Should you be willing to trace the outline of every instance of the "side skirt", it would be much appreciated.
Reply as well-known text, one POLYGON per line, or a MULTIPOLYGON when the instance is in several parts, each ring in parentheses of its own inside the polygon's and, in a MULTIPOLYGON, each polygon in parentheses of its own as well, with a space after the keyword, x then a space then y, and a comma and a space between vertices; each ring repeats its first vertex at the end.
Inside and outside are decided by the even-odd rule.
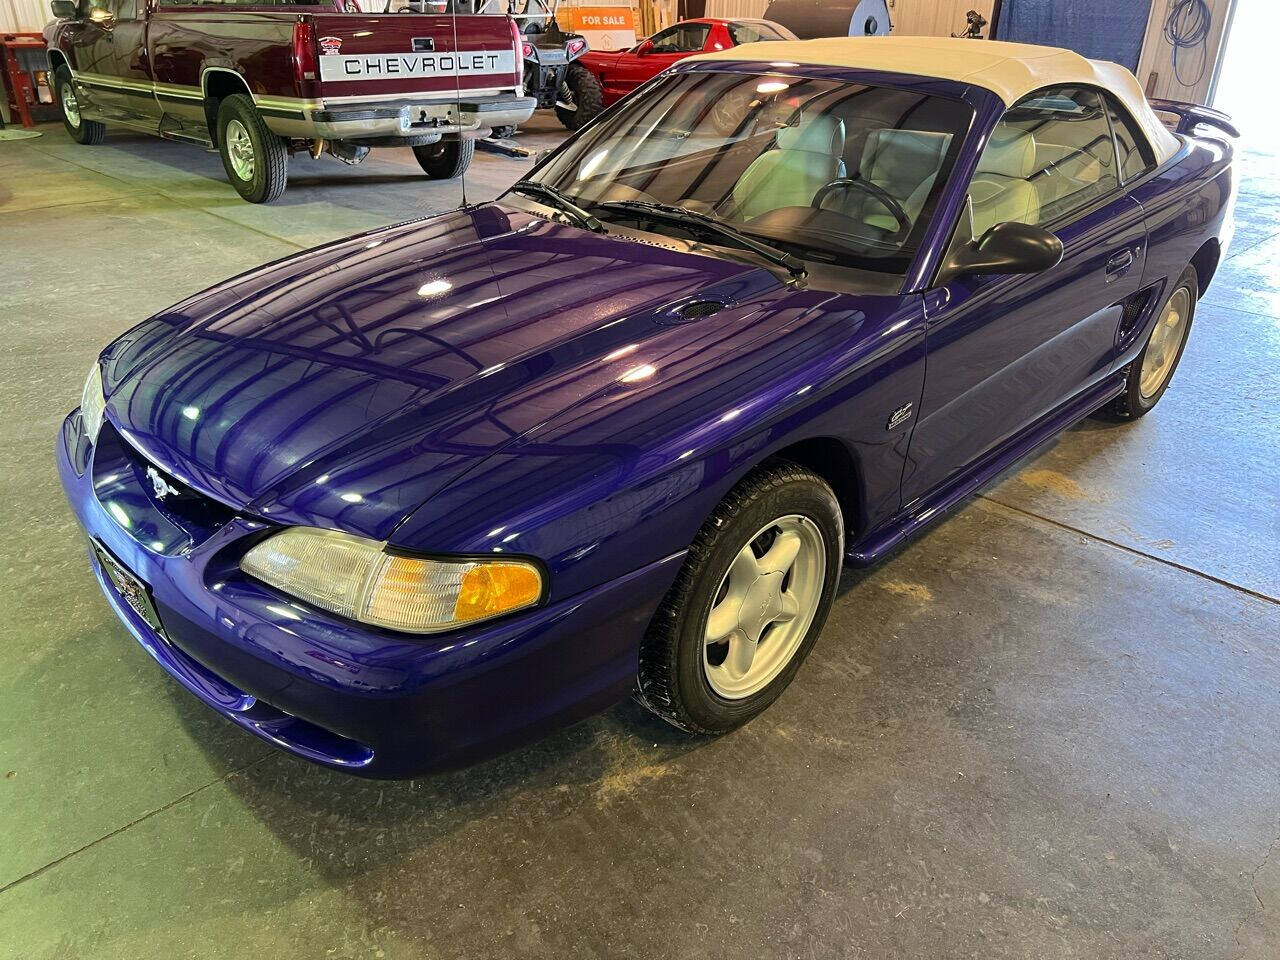
POLYGON ((907 539, 949 511, 1056 435, 1083 419, 1123 391, 1126 377, 1122 371, 1112 374, 1101 382, 1031 425, 989 453, 967 472, 914 502, 896 518, 851 547, 846 553, 846 562, 855 566, 866 566, 876 563, 907 539))

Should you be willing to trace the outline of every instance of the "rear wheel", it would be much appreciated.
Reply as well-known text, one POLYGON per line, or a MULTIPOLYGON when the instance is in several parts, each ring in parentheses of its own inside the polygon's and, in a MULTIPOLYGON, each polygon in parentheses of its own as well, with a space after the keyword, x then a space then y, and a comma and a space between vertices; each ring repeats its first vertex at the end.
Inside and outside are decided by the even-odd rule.
POLYGON ((474 156, 475 145, 474 140, 450 139, 443 139, 435 143, 413 147, 414 154, 423 171, 432 179, 447 180, 459 177, 467 170, 474 156))
POLYGON ((692 732, 717 733, 732 729, 759 714, 782 693, 813 646, 831 608, 840 574, 843 552, 843 525, 838 501, 829 486, 815 474, 795 464, 780 461, 752 473, 719 504, 694 541, 676 581, 657 612, 642 645, 636 697, 651 710, 679 728, 692 732))
POLYGON ((599 80, 585 67, 578 63, 572 63, 568 68, 557 93, 556 116, 568 130, 578 130, 603 110, 603 91, 599 80))
POLYGON ((1158 318, 1141 353, 1128 367, 1125 391, 1100 412, 1110 419, 1129 420, 1143 416, 1156 405, 1168 387, 1177 368, 1186 345, 1194 315, 1198 294, 1198 279, 1194 269, 1189 266, 1180 277, 1159 313, 1158 318))
POLYGON ((248 95, 236 94, 225 98, 219 103, 217 115, 218 141, 219 149, 228 178, 242 198, 253 203, 268 203, 280 198, 287 184, 288 151, 285 142, 268 128, 248 95))
POLYGON ((63 63, 56 70, 54 76, 55 89, 64 126, 69 134, 76 142, 87 145, 95 145, 101 143, 105 136, 106 127, 103 123, 87 119, 82 116, 70 69, 63 63))

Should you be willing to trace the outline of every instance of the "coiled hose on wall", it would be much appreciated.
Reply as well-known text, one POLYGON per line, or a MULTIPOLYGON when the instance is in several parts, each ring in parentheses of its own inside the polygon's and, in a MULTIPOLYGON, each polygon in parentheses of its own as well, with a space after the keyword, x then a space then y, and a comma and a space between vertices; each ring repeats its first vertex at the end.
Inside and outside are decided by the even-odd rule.
POLYGON ((1173 48, 1173 68, 1176 79, 1185 87, 1195 87, 1203 78, 1208 65, 1207 41, 1212 24, 1212 13, 1205 0, 1172 0, 1164 28, 1164 36, 1173 48), (1193 78, 1184 73, 1186 52, 1199 49, 1198 63, 1193 78))

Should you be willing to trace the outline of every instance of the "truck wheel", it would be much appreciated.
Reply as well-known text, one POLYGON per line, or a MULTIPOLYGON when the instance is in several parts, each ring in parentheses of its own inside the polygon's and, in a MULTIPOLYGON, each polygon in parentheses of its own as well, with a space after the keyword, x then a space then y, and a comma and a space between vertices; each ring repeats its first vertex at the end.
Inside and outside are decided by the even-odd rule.
POLYGON ((54 76, 55 89, 63 122, 68 133, 76 142, 87 145, 100 144, 104 139, 106 128, 103 123, 82 118, 69 67, 62 63, 56 70, 54 76))
POLYGON ((268 128, 248 95, 236 93, 221 100, 217 115, 217 140, 224 167, 230 181, 242 198, 253 203, 269 203, 279 198, 286 188, 288 155, 285 142, 268 128))
POLYGON ((567 69, 564 80, 558 92, 558 99, 555 111, 560 122, 569 130, 578 130, 600 113, 603 109, 603 91, 599 80, 585 67, 578 63, 573 63, 567 69))
POLYGON ((433 144, 412 147, 414 154, 424 172, 432 179, 447 180, 461 176, 468 168, 474 155, 475 144, 473 140, 452 139, 454 140, 441 140, 433 144))

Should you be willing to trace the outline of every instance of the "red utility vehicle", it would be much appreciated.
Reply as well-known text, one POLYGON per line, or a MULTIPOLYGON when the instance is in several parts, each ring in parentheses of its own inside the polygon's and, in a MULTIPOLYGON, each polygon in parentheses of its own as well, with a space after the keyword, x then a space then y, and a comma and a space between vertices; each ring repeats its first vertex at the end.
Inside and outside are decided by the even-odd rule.
POLYGON ((735 19, 702 18, 682 21, 657 33, 628 50, 588 52, 578 61, 596 76, 602 85, 604 105, 608 106, 679 60, 697 53, 719 51, 750 42, 797 39, 788 29, 771 21, 759 19, 735 19))
POLYGON ((45 28, 50 70, 67 132, 80 144, 100 143, 107 123, 219 148, 230 182, 247 201, 264 203, 278 198, 286 186, 288 157, 296 152, 329 153, 348 163, 359 163, 374 146, 410 146, 428 177, 443 179, 459 176, 471 160, 476 136, 529 119, 536 101, 524 96, 519 32, 510 17, 349 13, 347 0, 320 2, 202 0, 52 0, 52 11, 59 19, 45 28))

